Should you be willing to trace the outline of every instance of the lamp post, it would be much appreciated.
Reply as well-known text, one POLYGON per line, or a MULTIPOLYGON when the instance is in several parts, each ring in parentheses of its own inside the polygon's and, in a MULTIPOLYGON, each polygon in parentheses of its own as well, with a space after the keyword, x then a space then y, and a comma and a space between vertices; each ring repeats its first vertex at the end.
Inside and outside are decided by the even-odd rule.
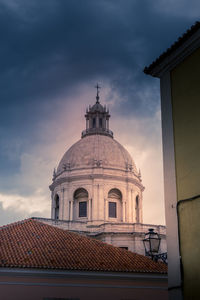
POLYGON ((150 256, 154 261, 158 261, 158 259, 163 259, 161 260, 165 263, 167 263, 167 253, 164 253, 158 254, 160 246, 160 243, 161 239, 158 233, 154 232, 154 229, 150 228, 148 232, 148 233, 145 234, 145 238, 143 240, 145 250, 145 254, 146 256, 150 256))

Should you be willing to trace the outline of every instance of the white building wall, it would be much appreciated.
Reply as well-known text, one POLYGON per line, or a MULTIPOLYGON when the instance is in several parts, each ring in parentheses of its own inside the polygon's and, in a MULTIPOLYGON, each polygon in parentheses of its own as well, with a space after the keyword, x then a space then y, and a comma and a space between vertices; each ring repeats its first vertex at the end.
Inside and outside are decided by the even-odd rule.
MULTIPOLYGON (((85 234, 101 240, 118 247, 127 247, 131 251, 144 254, 144 250, 143 241, 144 235, 152 225, 146 227, 141 224, 142 220, 142 192, 144 188, 139 180, 132 172, 99 167, 89 169, 89 168, 77 170, 67 171, 60 175, 55 182, 55 186, 52 192, 52 219, 55 215, 55 207, 54 198, 57 193, 60 199, 59 221, 53 221, 55 225, 65 229, 85 234), (80 218, 78 213, 79 205, 79 201, 87 201, 87 217, 80 218), (74 192, 80 188, 84 188, 88 193, 88 199, 74 199, 74 192), (109 206, 109 201, 117 203, 117 218, 111 218, 108 213, 109 206), (121 199, 109 197, 109 190, 116 189, 120 191, 122 196, 121 199), (139 204, 137 214, 136 211, 136 196, 139 196, 139 204), (136 227, 136 215, 139 214, 139 221, 136 227), (57 180, 61 181, 57 185, 57 180)), ((166 253, 166 243, 162 242, 161 247, 162 251, 166 253)), ((154 226, 158 233, 159 227, 154 226)), ((162 233, 164 238, 165 240, 165 233, 162 233)))

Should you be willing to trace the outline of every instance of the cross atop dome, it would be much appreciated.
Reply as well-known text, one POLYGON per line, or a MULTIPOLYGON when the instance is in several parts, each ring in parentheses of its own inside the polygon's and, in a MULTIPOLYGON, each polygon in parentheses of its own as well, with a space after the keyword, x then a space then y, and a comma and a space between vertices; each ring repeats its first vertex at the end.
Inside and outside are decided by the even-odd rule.
POLYGON ((110 117, 109 110, 106 109, 106 106, 102 106, 99 101, 99 89, 101 88, 98 84, 94 87, 97 89, 96 102, 93 106, 88 106, 90 107, 86 109, 86 116, 85 114, 86 122, 86 128, 87 129, 82 132, 82 138, 89 135, 98 134, 104 135, 108 136, 113 137, 113 133, 109 128, 109 119, 110 117))
POLYGON ((97 85, 95 87, 97 90, 96 103, 99 103, 99 97, 100 99, 99 94, 99 89, 101 88, 98 84, 97 82, 97 85))

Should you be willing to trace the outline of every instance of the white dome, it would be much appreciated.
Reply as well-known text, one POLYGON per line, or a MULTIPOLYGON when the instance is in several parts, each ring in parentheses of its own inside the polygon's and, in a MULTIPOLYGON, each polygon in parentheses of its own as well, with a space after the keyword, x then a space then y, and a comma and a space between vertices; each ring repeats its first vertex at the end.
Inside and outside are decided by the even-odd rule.
POLYGON ((70 147, 63 156, 57 168, 53 174, 53 181, 50 187, 52 194, 52 218, 69 221, 66 229, 72 230, 87 231, 89 226, 99 226, 108 223, 142 223, 142 193, 144 189, 141 179, 140 172, 137 171, 135 164, 131 156, 123 146, 113 138, 113 133, 109 128, 109 122, 110 114, 107 108, 99 103, 98 91, 97 90, 96 104, 88 108, 85 115, 86 123, 86 127, 82 134, 82 138, 70 147), (87 230, 83 229, 86 225, 87 230), (60 198, 60 202, 56 201, 60 198))
POLYGON ((67 166, 71 169, 94 167, 95 164, 99 164, 105 168, 117 168, 123 170, 133 170, 136 174, 138 173, 135 164, 127 150, 119 143, 111 137, 104 135, 97 134, 93 135, 86 136, 74 144, 70 148, 64 155, 59 164, 57 171, 57 175, 63 171, 67 166))

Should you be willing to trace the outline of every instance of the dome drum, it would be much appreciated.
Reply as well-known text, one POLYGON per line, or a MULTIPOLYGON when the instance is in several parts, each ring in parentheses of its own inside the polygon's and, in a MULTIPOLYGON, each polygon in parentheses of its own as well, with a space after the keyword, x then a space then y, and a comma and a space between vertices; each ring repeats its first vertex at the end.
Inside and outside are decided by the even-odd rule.
MULTIPOLYGON (((140 188, 134 184, 123 181, 116 180, 114 177, 109 179, 102 177, 101 179, 97 178, 89 179, 78 179, 69 183, 65 182, 59 184, 52 192, 52 200, 54 203, 57 193, 60 198, 60 209, 59 220, 68 220, 74 222, 78 221, 81 222, 89 222, 93 224, 105 222, 109 222, 113 223, 120 222, 136 223, 136 211, 138 211, 140 223, 142 220, 142 193, 140 188), (112 209, 111 205, 115 206, 116 215, 109 215, 109 210, 112 209), (86 208, 87 214, 79 216, 80 208, 84 210, 84 205, 86 208), (81 193, 77 196, 77 193, 81 188, 87 192, 81 193), (87 202, 81 204, 78 204, 81 202, 87 202), (78 206, 82 205, 82 208, 78 206)), ((56 211, 52 211, 52 217, 53 219, 56 211)))

